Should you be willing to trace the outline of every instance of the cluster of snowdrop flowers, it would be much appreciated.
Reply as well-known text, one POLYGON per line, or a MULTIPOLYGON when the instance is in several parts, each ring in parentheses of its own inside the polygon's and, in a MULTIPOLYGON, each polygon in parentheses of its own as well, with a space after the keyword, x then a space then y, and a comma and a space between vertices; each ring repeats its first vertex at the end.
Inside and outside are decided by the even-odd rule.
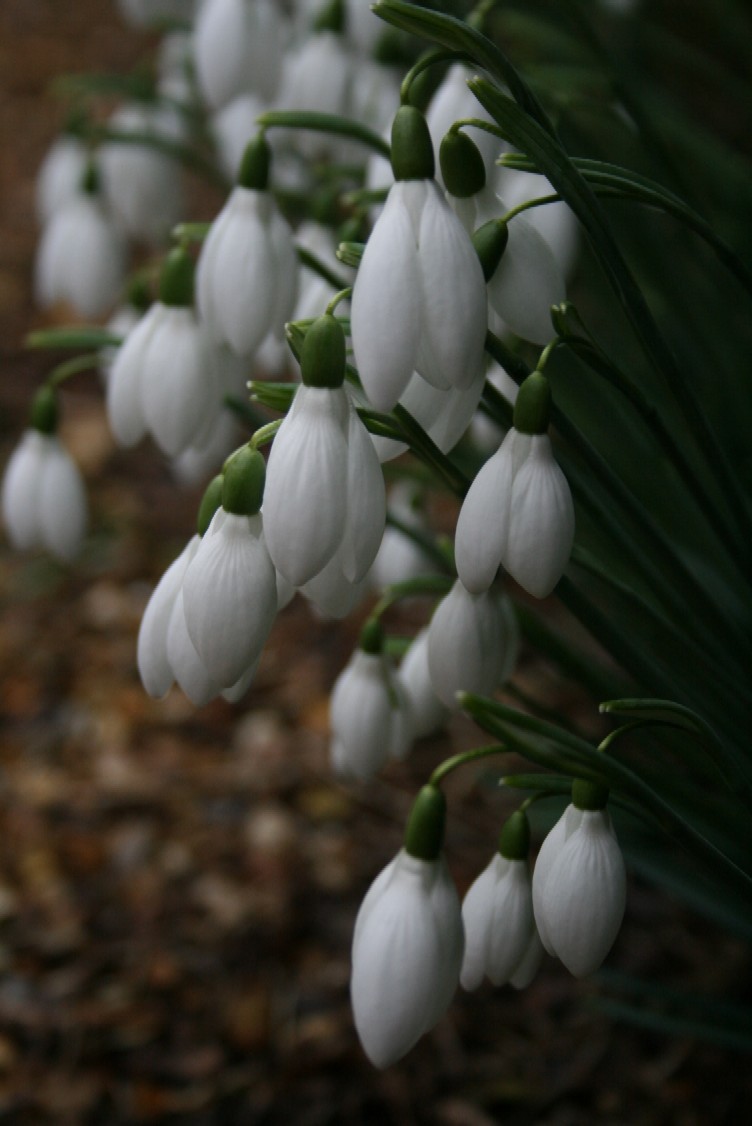
POLYGON ((6 466, 2 484, 2 513, 7 534, 14 548, 23 551, 42 548, 63 561, 70 562, 79 554, 88 520, 86 496, 79 470, 56 435, 58 416, 56 396, 52 388, 44 386, 37 394, 32 405, 30 426, 25 432, 6 466))

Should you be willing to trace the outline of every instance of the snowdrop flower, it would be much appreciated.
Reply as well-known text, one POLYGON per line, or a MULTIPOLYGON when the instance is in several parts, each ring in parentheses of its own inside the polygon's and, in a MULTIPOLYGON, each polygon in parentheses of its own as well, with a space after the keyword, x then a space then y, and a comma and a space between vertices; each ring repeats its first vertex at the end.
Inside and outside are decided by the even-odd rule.
POLYGON ((115 359, 107 386, 107 408, 109 421, 116 439, 123 446, 135 445, 148 432, 168 456, 174 457, 207 434, 217 415, 221 391, 218 386, 217 369, 206 332, 195 316, 192 305, 193 265, 189 255, 177 248, 169 254, 165 262, 160 283, 160 297, 126 338, 115 359))
POLYGON ((430 622, 428 636, 428 656, 431 681, 438 698, 450 709, 457 708, 456 695, 460 691, 489 695, 510 676, 516 663, 519 646, 519 632, 512 605, 500 589, 493 588, 479 595, 467 591, 461 581, 457 580, 449 593, 439 604, 430 622))
MULTIPOLYGON (((426 112, 426 120, 433 142, 436 165, 441 170, 440 149, 442 141, 456 121, 469 118, 492 122, 492 118, 476 99, 467 84, 468 79, 473 77, 474 72, 462 64, 455 63, 449 69, 434 93, 426 112)), ((486 130, 468 127, 467 132, 480 151, 488 179, 494 180, 495 161, 502 147, 506 147, 502 141, 486 130)), ((437 174, 437 179, 444 185, 443 176, 437 174)))
POLYGON ((40 223, 48 223, 59 209, 77 196, 89 162, 89 156, 86 144, 73 134, 64 133, 55 140, 43 160, 38 173, 36 185, 36 211, 40 223))
POLYGON ((486 975, 496 987, 511 982, 514 986, 521 978, 528 985, 537 967, 528 966, 529 950, 538 954, 538 963, 543 950, 537 936, 533 913, 531 880, 528 860, 529 842, 529 826, 525 812, 517 811, 508 820, 501 833, 498 850, 489 864, 471 886, 463 902, 462 913, 466 937, 465 951, 460 980, 464 989, 476 989, 486 975))
MULTIPOLYGON (((113 217, 127 236, 156 245, 161 244, 181 217, 183 205, 179 166, 171 157, 148 145, 107 141, 100 147, 99 154, 103 189, 113 217)), ((148 134, 157 140, 161 137, 169 137, 170 131, 155 110, 136 104, 120 107, 110 119, 109 128, 126 136, 130 134, 148 134)))
POLYGON ((408 699, 413 736, 417 739, 432 735, 443 728, 449 715, 449 710, 439 698, 433 686, 430 674, 428 654, 428 630, 424 629, 415 638, 403 658, 398 671, 399 681, 408 699))
POLYGON ((210 126, 223 170, 229 179, 234 181, 250 139, 257 131, 256 119, 268 108, 268 103, 255 94, 248 92, 236 96, 212 116, 210 126))
MULTIPOLYGON (((558 264, 561 277, 566 278, 570 275, 577 256, 579 237, 578 219, 564 200, 528 209, 523 217, 541 236, 552 252, 558 264)), ((523 172, 508 168, 499 168, 498 190, 508 207, 512 208, 530 200, 555 194, 555 188, 545 176, 523 172)))
MULTIPOLYGON (((546 344, 552 335, 550 311, 552 305, 562 303, 566 298, 566 287, 560 266, 549 244, 526 216, 517 214, 506 225, 508 239, 499 264, 488 281, 488 298, 491 308, 506 328, 526 340, 539 344, 546 344)), ((506 206, 499 198, 498 203, 503 213, 506 206)))
POLYGON ((445 809, 443 794, 430 784, 420 791, 409 820, 403 849, 375 880, 362 903, 356 920, 352 950, 351 998, 356 1029, 366 1054, 375 1066, 383 1069, 403 1057, 424 1033, 436 1025, 456 990, 463 953, 464 937, 459 901, 441 850, 445 809))
MULTIPOLYGON (((350 110, 350 95, 353 76, 351 57, 342 37, 343 13, 341 5, 334 3, 324 9, 311 32, 296 46, 288 50, 284 58, 277 100, 278 106, 291 110, 308 110, 341 116, 350 110)), ((310 159, 329 157, 344 159, 352 144, 336 136, 305 130, 294 130, 286 136, 295 149, 310 159)))
POLYGON ((2 484, 2 512, 7 534, 14 548, 23 551, 41 547, 65 562, 71 562, 79 552, 87 525, 87 504, 83 483, 78 469, 56 436, 57 414, 54 392, 44 387, 36 396, 32 408, 31 427, 26 430, 7 464, 2 484))
POLYGON ((626 899, 626 876, 623 858, 606 807, 608 792, 596 784, 577 782, 573 785, 572 802, 546 838, 538 856, 533 877, 533 905, 537 927, 545 949, 561 960, 575 977, 584 977, 598 969, 614 942, 622 921, 626 899))
POLYGON ((340 620, 348 616, 363 599, 369 591, 368 576, 353 582, 346 577, 343 568, 343 553, 339 548, 322 570, 299 589, 318 616, 325 620, 340 620))
POLYGON ((352 302, 352 341, 357 367, 367 396, 378 410, 391 410, 402 395, 414 371, 437 388, 466 388, 476 380, 483 364, 486 323, 486 297, 483 273, 472 243, 433 178, 434 161, 431 139, 421 113, 405 105, 397 112, 392 131, 392 164, 396 179, 367 243, 355 281, 352 302))
POLYGON ((209 106, 216 109, 243 92, 252 91, 269 100, 276 93, 285 35, 285 28, 279 5, 271 0, 204 0, 197 16, 194 31, 194 55, 199 86, 209 106))
POLYGON ((327 315, 316 320, 306 334, 301 355, 302 385, 297 389, 293 403, 274 440, 268 463, 265 510, 265 538, 276 569, 296 586, 303 586, 323 569, 338 551, 344 576, 353 584, 364 578, 379 548, 385 520, 385 490, 380 466, 367 433, 342 385, 345 368, 345 340, 341 327, 333 316, 327 315))
MULTIPOLYGON (((114 336, 121 338, 121 343, 140 321, 151 303, 151 296, 148 287, 142 277, 137 277, 128 288, 125 302, 117 307, 106 323, 106 330, 114 336)), ((109 344, 99 350, 98 370, 105 388, 121 344, 109 344)))
POLYGON ((198 262, 196 282, 198 306, 208 331, 216 343, 227 343, 239 356, 254 353, 271 328, 281 333, 293 309, 297 290, 297 259, 289 226, 277 211, 273 198, 267 190, 270 153, 265 139, 260 135, 247 147, 238 182, 204 242, 198 262))
POLYGON ((35 266, 35 294, 40 305, 45 309, 60 301, 66 301, 84 318, 95 319, 107 312, 114 304, 121 290, 125 273, 126 259, 125 246, 113 220, 106 210, 98 193, 96 172, 90 167, 84 175, 83 187, 54 213, 44 230, 37 251, 35 266))
POLYGON ((458 520, 455 541, 457 572, 467 590, 477 594, 490 586, 501 564, 529 594, 542 599, 552 591, 562 574, 570 556, 574 534, 574 509, 567 481, 554 459, 547 430, 550 407, 549 383, 540 372, 534 372, 522 385, 515 405, 514 424, 497 451, 478 473, 463 503, 458 520))
POLYGON ((383 651, 383 632, 378 621, 369 621, 362 631, 359 645, 345 669, 339 675, 332 691, 330 708, 331 742, 331 758, 334 771, 340 777, 366 781, 392 758, 403 759, 411 746, 412 735, 408 702, 394 670, 383 651))
POLYGON ((260 510, 264 484, 264 459, 259 452, 246 447, 229 461, 224 473, 221 507, 216 512, 183 580, 185 617, 188 634, 204 667, 222 688, 232 688, 258 660, 277 613, 277 588, 276 573, 265 545, 260 510))

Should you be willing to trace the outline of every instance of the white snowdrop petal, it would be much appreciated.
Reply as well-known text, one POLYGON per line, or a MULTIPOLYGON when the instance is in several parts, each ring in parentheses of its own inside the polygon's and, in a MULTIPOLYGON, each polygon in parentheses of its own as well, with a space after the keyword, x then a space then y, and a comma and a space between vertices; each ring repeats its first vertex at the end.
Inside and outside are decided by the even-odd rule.
POLYGON ((368 432, 350 402, 347 438, 347 508, 342 549, 342 564, 345 577, 352 582, 358 582, 365 577, 376 556, 383 536, 386 514, 386 494, 382 470, 368 432))
POLYGON ((425 1029, 428 1030, 438 1022, 450 1003, 457 989, 464 955, 465 934, 460 901, 443 852, 434 864, 434 877, 430 892, 430 897, 440 948, 441 973, 435 984, 432 1004, 427 1015, 425 1029))
POLYGON ((425 379, 438 386, 465 388, 476 380, 479 372, 484 366, 484 344, 487 327, 487 302, 485 282, 478 257, 463 227, 445 200, 437 185, 433 182, 429 187, 420 220, 418 257, 421 292, 421 350, 416 366, 425 379))
POLYGON ((485 382, 485 367, 481 364, 475 379, 464 389, 452 388, 442 394, 443 401, 434 421, 426 428, 429 435, 441 451, 446 453, 453 449, 468 427, 477 409, 485 382))
POLYGON ((275 437, 267 467, 264 506, 265 537, 275 568, 295 586, 303 586, 323 569, 337 550, 343 535, 346 515, 346 481, 347 447, 345 432, 348 406, 344 391, 302 386, 298 389, 291 409, 275 437))
POLYGON ((392 409, 406 387, 415 367, 420 337, 421 321, 420 284, 417 257, 416 239, 404 189, 409 186, 405 181, 393 185, 386 203, 366 245, 354 285, 351 309, 351 327, 355 362, 368 398, 377 410, 387 411, 392 409))
POLYGON ((517 990, 525 989, 533 980, 540 966, 544 952, 544 948, 536 927, 533 925, 524 954, 509 979, 509 983, 517 990))
POLYGON ((188 569, 183 582, 186 621, 190 637, 203 664, 222 689, 232 686, 259 657, 277 612, 276 575, 265 545, 259 538, 261 527, 260 517, 248 518, 227 513, 215 534, 206 534, 188 569))
POLYGON ((514 452, 522 446, 529 447, 530 437, 511 429, 498 450, 482 467, 474 479, 461 507, 455 535, 455 556, 458 575, 468 591, 478 594, 489 588, 504 558, 509 537, 512 488, 517 460, 514 452))
POLYGON ((437 695, 448 708, 457 708, 456 695, 459 690, 487 695, 496 689, 504 663, 509 640, 501 631, 504 620, 498 612, 495 596, 490 592, 477 595, 470 594, 458 580, 436 609, 429 627, 428 642, 428 657, 431 680, 437 695))
POLYGON ((175 678, 168 658, 167 635, 172 611, 188 565, 198 547, 200 540, 199 535, 194 535, 180 554, 163 574, 151 595, 141 620, 137 644, 137 664, 142 683, 147 693, 155 699, 161 698, 167 694, 175 678))
POLYGON ((566 289, 560 269, 551 249, 538 232, 524 217, 516 216, 509 224, 509 238, 499 266, 488 284, 488 298, 493 308, 512 332, 526 340, 543 345, 552 337, 550 312, 551 305, 561 303, 566 297, 566 289))
POLYGON ((168 456, 175 456, 191 445, 194 438, 216 418, 219 408, 219 394, 216 378, 216 370, 212 363, 204 330, 198 323, 192 309, 171 306, 148 341, 139 387, 142 412, 149 430, 160 447, 168 456))
POLYGON ((43 545, 55 556, 65 561, 71 561, 79 552, 88 522, 88 509, 84 485, 79 470, 67 452, 56 439, 52 439, 39 481, 39 531, 43 545))
POLYGON ((367 577, 356 583, 350 582, 343 573, 341 552, 339 549, 321 571, 300 588, 305 597, 320 616, 325 619, 340 620, 348 616, 361 601, 367 592, 368 586, 367 577))
POLYGON ((28 429, 13 452, 5 470, 2 487, 2 511, 7 535, 14 548, 23 551, 41 545, 39 494, 41 479, 50 439, 36 430, 28 429))
POLYGON ((166 306, 156 302, 128 334, 116 354, 107 383, 106 398, 108 420, 115 439, 121 445, 127 447, 137 444, 144 436, 147 430, 141 402, 140 386, 148 347, 152 337, 164 320, 167 313, 166 306))
POLYGON ((428 630, 421 631, 410 646, 400 666, 398 675, 409 701, 411 721, 414 738, 421 738, 434 733, 444 726, 449 713, 446 707, 436 694, 431 681, 428 663, 428 630))
POLYGON ((465 990, 472 991, 479 987, 487 971, 487 954, 490 920, 493 908, 493 899, 496 883, 495 856, 469 888, 462 903, 462 915, 465 931, 465 948, 460 977, 460 983, 465 990))
POLYGON ((531 884, 527 860, 504 861, 500 855, 496 866, 497 876, 488 940, 486 973, 494 985, 502 985, 508 982, 516 970, 527 950, 534 925, 531 884))
POLYGON ((167 633, 167 656, 175 680, 190 701, 197 707, 204 706, 217 695, 221 687, 209 672, 198 654, 188 633, 185 612, 184 592, 181 586, 177 593, 170 616, 167 633))
POLYGON ((571 553, 575 528, 574 511, 571 494, 566 478, 553 457, 548 435, 533 436, 529 454, 515 476, 512 486, 509 516, 509 534, 503 559, 507 570, 527 592, 541 599, 550 594, 563 573, 571 553))
POLYGON ((544 947, 549 954, 556 955, 548 936, 547 913, 547 888, 551 870, 565 842, 582 820, 582 811, 570 803, 547 835, 538 854, 533 873, 532 887, 534 916, 538 932, 544 947))
POLYGON ((556 954, 575 977, 584 977, 598 969, 614 942, 623 918, 626 898, 626 875, 622 854, 604 811, 583 811, 579 826, 570 834, 553 863, 545 886, 545 911, 548 940, 556 954))
POLYGON ((408 856, 402 852, 377 902, 372 905, 364 923, 356 932, 352 960, 351 995, 355 1025, 365 1052, 376 1067, 385 1068, 402 1057, 426 1031, 428 1017, 432 1014, 435 988, 442 975, 441 954, 430 897, 430 886, 433 881, 432 865, 408 856))
POLYGON ((390 724, 392 711, 383 656, 357 650, 336 681, 332 690, 330 706, 330 723, 334 742, 339 745, 337 772, 340 776, 367 779, 377 772, 388 759, 388 746, 384 735, 390 724))

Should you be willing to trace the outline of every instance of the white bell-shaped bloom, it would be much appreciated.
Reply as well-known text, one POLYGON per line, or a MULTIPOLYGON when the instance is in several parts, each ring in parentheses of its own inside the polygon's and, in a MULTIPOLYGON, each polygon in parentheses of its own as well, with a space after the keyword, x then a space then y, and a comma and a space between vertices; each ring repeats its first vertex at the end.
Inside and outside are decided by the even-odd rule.
MULTIPOLYGON (((466 82, 475 73, 463 64, 455 63, 449 69, 433 95, 426 112, 426 121, 433 141, 437 172, 437 178, 442 184, 439 155, 442 139, 456 121, 471 118, 488 122, 494 121, 471 92, 466 82)), ((500 151, 507 147, 500 139, 484 129, 466 126, 462 131, 470 137, 481 153, 488 175, 491 176, 495 161, 500 151)))
POLYGON ((465 989, 472 990, 478 987, 486 975, 497 987, 511 981, 520 969, 534 940, 535 923, 533 913, 531 880, 528 859, 507 859, 498 852, 470 887, 463 902, 462 912, 466 938, 465 951, 460 981, 465 989))
POLYGON ((434 180, 400 180, 395 182, 367 243, 355 282, 352 300, 352 341, 357 367, 368 398, 378 410, 392 410, 415 371, 436 388, 466 388, 476 380, 483 365, 483 350, 487 324, 485 286, 479 260, 467 235, 434 180))
POLYGON ((351 998, 356 1028, 365 1052, 376 1067, 385 1068, 403 1057, 424 1033, 432 1028, 445 1010, 457 986, 464 944, 461 912, 458 897, 442 855, 431 861, 418 859, 403 849, 375 880, 361 905, 356 921, 352 952, 351 998))
POLYGON ((421 738, 434 734, 444 726, 449 715, 449 710, 439 698, 431 680, 428 657, 428 630, 424 629, 418 634, 409 647, 400 665, 398 672, 399 681, 407 696, 409 703, 412 729, 414 738, 421 738))
MULTIPOLYGON (((106 330, 122 340, 133 330, 140 320, 143 313, 130 304, 124 304, 117 307, 106 323, 106 330)), ((105 388, 120 346, 113 344, 105 346, 99 350, 98 370, 105 388)))
POLYGON ((456 708, 456 694, 460 691, 489 695, 510 675, 516 662, 519 646, 519 631, 511 604, 502 591, 492 588, 482 594, 471 594, 458 579, 439 604, 430 622, 428 637, 428 655, 431 680, 437 695, 448 708, 456 708))
POLYGON ((176 678, 168 654, 168 632, 170 621, 187 568, 200 544, 200 536, 194 535, 180 554, 167 569, 152 592, 141 620, 137 644, 137 663, 141 680, 146 692, 156 700, 165 696, 176 678))
POLYGON ((339 777, 367 780, 384 766, 390 758, 401 759, 408 753, 412 739, 409 705, 393 668, 384 654, 367 652, 358 647, 333 686, 330 705, 331 755, 333 769, 339 777))
POLYGON ((234 181, 249 141, 257 131, 256 119, 268 108, 268 104, 256 94, 245 92, 232 99, 212 116, 210 126, 212 135, 216 143, 218 154, 223 170, 229 179, 234 181))
POLYGON ((356 583, 365 578, 374 561, 382 541, 386 515, 386 498, 383 474, 370 437, 348 396, 346 487, 346 512, 341 547, 343 572, 350 582, 356 583))
POLYGON ((168 659, 176 682, 191 702, 197 707, 203 707, 220 693, 222 686, 220 679, 209 670, 199 655, 189 634, 186 620, 184 591, 181 585, 176 597, 168 625, 167 644, 168 659))
MULTIPOLYGON (((526 340, 543 345, 551 339, 553 332, 550 314, 551 305, 562 303, 566 298, 566 287, 560 266, 549 244, 524 215, 516 215, 508 222, 508 241, 500 262, 488 283, 488 299, 491 308, 509 330, 526 340)), ((502 215, 506 208, 500 199, 499 204, 502 215)))
MULTIPOLYGON (((398 527, 386 525, 379 549, 371 569, 370 580, 374 589, 380 590, 392 584, 423 575, 432 574, 437 571, 437 564, 417 540, 398 527)), ((420 507, 420 494, 406 482, 398 482, 391 490, 388 501, 389 515, 407 528, 413 530, 417 537, 430 535, 429 525, 420 507)))
POLYGON ((559 958, 575 977, 584 977, 598 969, 611 948, 621 925, 626 901, 626 874, 622 853, 606 810, 582 810, 570 805, 544 841, 536 865, 533 878, 533 904, 540 937, 547 950, 559 958))
POLYGON ((458 573, 467 590, 477 593, 489 588, 501 564, 523 588, 536 597, 543 598, 551 592, 561 576, 571 553, 574 534, 574 509, 568 482, 554 458, 548 434, 527 434, 511 428, 497 451, 479 471, 463 503, 457 523, 455 550, 458 573))
POLYGON ((221 403, 216 364, 212 357, 212 348, 205 330, 190 307, 166 305, 157 301, 127 337, 119 350, 111 371, 107 392, 107 407, 110 424, 117 441, 124 446, 135 445, 148 431, 167 456, 175 456, 201 438, 216 418, 221 403))
POLYGON ((221 507, 216 513, 185 575, 182 586, 188 633, 205 668, 223 689, 233 686, 258 659, 274 621, 277 611, 277 593, 276 574, 264 542, 261 516, 242 516, 228 513, 221 507))
MULTIPOLYGON (((572 271, 577 256, 579 243, 579 229, 578 220, 569 206, 563 200, 527 209, 524 217, 538 232, 551 249, 558 263, 563 278, 568 278, 572 271)), ((512 208, 521 203, 555 194, 555 189, 545 176, 508 169, 500 169, 499 189, 508 207, 512 208)))
POLYGON ((194 50, 197 79, 204 98, 211 107, 218 108, 245 91, 252 91, 267 99, 272 98, 276 91, 282 59, 285 30, 281 6, 272 0, 204 0, 197 16, 194 31, 194 50))
POLYGON ((8 462, 2 482, 2 512, 7 534, 13 546, 19 550, 42 548, 63 561, 71 561, 79 552, 86 529, 88 516, 85 491, 79 470, 56 436, 30 428, 24 434, 8 462))
POLYGON ((271 329, 281 333, 294 308, 297 286, 297 260, 289 226, 279 214, 270 192, 236 186, 233 190, 225 206, 213 224, 203 245, 197 268, 196 282, 198 307, 209 332, 217 343, 226 343, 239 355, 248 355, 254 352, 271 329))
POLYGON ((99 198, 88 192, 80 191, 55 212, 44 230, 37 251, 35 266, 35 291, 38 302, 44 309, 62 301, 68 302, 82 317, 95 320, 113 307, 123 286, 126 266, 125 245, 116 225, 99 198))
POLYGON ((88 149, 85 143, 77 137, 67 134, 62 134, 53 143, 44 158, 38 172, 36 186, 36 212, 40 223, 47 223, 62 206, 77 196, 89 159, 88 149))
MULTIPOLYGON (((307 110, 340 116, 350 110, 350 91, 353 78, 352 61, 341 35, 328 29, 309 35, 285 54, 277 100, 279 107, 288 110, 307 110)), ((307 130, 296 130, 285 138, 295 149, 310 159, 334 158, 343 159, 350 150, 349 143, 334 135, 307 130)))
POLYGON ((368 593, 369 587, 367 578, 352 582, 345 576, 342 563, 342 553, 339 548, 322 570, 300 588, 302 593, 317 615, 324 620, 341 620, 349 615, 368 593))
MULTIPOLYGON (((183 208, 182 189, 179 166, 171 157, 149 145, 110 141, 101 146, 99 153, 103 189, 113 217, 127 236, 156 245, 161 244, 181 217, 183 208)), ((170 140, 169 131, 157 112, 138 105, 126 105, 117 110, 110 120, 108 127, 123 135, 146 134, 158 141, 162 137, 170 140)))

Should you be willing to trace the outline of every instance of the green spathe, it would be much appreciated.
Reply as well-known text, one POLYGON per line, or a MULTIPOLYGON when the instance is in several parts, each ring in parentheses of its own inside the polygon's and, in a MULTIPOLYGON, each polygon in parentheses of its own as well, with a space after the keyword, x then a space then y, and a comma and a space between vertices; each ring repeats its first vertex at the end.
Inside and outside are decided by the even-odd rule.
POLYGON ((247 189, 263 191, 267 189, 269 179, 271 159, 271 150, 262 130, 247 145, 242 158, 238 173, 237 186, 247 189))
POLYGON ((182 248, 178 247, 170 251, 163 264, 160 277, 159 294, 159 299, 162 304, 172 307, 191 307, 193 303, 195 266, 191 255, 182 248))
POLYGON ((441 790, 436 786, 428 784, 421 788, 413 805, 407 824, 405 836, 405 849, 408 854, 418 859, 430 862, 436 860, 440 855, 443 843, 446 808, 446 800, 441 790))
POLYGON ((458 198, 468 198, 478 193, 484 188, 486 181, 486 171, 480 151, 470 137, 464 133, 450 130, 442 139, 439 152, 439 160, 445 187, 450 194, 458 198))
POLYGON ((486 282, 490 281, 499 265, 508 241, 508 227, 505 221, 499 220, 491 220, 473 232, 472 239, 473 245, 480 262, 486 282))
POLYGON ((58 418, 58 406, 57 397, 53 388, 48 385, 43 385, 36 393, 32 402, 30 414, 31 426, 40 433, 50 435, 56 433, 58 418))
POLYGON ((364 652, 372 655, 376 655, 382 652, 383 647, 384 635, 383 628, 379 620, 374 618, 367 620, 362 629, 359 640, 359 646, 364 652))
POLYGON ((215 513, 222 503, 224 476, 220 473, 211 480, 204 493, 199 508, 197 518, 197 533, 203 537, 207 530, 215 513))
POLYGON ((310 387, 335 389, 341 387, 344 381, 346 361, 346 344, 343 328, 332 314, 326 314, 313 322, 306 333, 301 350, 301 371, 303 384, 310 387))
POLYGON ((524 811, 518 809, 508 819, 501 830, 498 849, 501 856, 508 860, 525 860, 528 856, 530 841, 530 829, 528 819, 524 811))
POLYGON ((604 810, 608 802, 609 792, 607 787, 599 783, 578 779, 573 782, 572 789, 572 804, 579 810, 594 812, 604 810))
POLYGON ((435 163, 433 145, 429 130, 424 115, 413 106, 404 105, 396 112, 391 133, 391 162, 395 180, 420 180, 433 179, 435 171, 435 163))
POLYGON ((244 516, 253 516, 259 512, 263 499, 266 470, 264 457, 259 451, 247 446, 231 457, 225 468, 222 489, 222 507, 230 514, 244 516))
POLYGON ((545 434, 548 429, 551 407, 551 391, 549 381, 543 373, 535 370, 522 383, 515 404, 513 418, 513 425, 518 432, 533 435, 545 434))

